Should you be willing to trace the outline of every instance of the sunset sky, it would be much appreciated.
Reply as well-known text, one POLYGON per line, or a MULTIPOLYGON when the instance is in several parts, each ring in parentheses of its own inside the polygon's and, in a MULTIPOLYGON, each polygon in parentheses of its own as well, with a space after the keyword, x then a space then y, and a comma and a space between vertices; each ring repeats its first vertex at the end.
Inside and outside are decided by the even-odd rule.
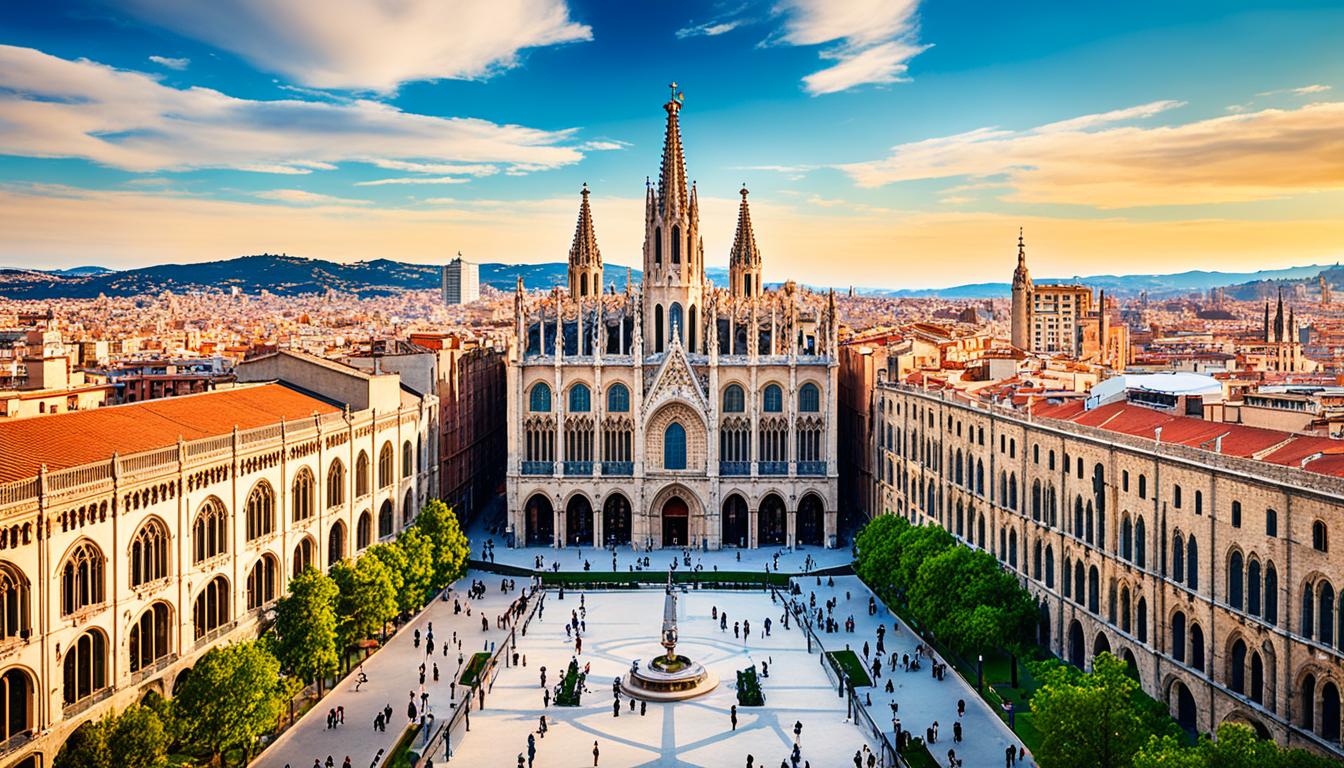
POLYGON ((1018 226, 1025 228, 1033 274, 1040 276, 1267 268, 1344 259, 1344 5, 1336 2, 930 2, 862 0, 778 0, 764 3, 541 0, 124 0, 97 2, 0 3, 0 266, 45 268, 95 264, 116 268, 274 252, 344 261, 379 258, 439 264, 458 252, 480 263, 561 261, 569 248, 581 183, 589 183, 599 243, 607 263, 639 265, 645 176, 656 177, 669 81, 686 93, 683 125, 689 175, 698 181, 708 263, 726 265, 740 184, 747 183, 767 281, 795 277, 816 284, 921 288, 1010 278, 1018 226))

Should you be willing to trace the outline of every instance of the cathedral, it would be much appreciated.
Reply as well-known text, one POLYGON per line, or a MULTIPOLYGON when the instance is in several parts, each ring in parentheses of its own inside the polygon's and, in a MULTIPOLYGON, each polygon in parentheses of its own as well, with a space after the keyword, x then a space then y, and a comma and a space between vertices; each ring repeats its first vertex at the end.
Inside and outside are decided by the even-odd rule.
POLYGON ((627 276, 623 290, 603 283, 603 266, 587 185, 582 189, 576 228, 568 260, 568 289, 528 296, 519 282, 515 299, 515 332, 507 371, 509 449, 507 491, 510 535, 515 546, 620 546, 718 549, 724 547, 836 546, 836 451, 837 323, 834 296, 814 294, 792 283, 767 291, 761 281, 762 259, 753 234, 747 189, 743 187, 726 288, 715 287, 706 277, 696 186, 686 173, 680 122, 682 98, 675 90, 666 105, 665 138, 657 184, 647 183, 641 283, 627 276))

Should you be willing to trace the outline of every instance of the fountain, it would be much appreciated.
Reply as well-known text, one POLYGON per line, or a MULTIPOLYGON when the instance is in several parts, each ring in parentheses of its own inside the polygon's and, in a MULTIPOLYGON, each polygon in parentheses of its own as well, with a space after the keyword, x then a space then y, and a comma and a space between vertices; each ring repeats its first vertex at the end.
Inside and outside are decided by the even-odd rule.
POLYGON ((701 664, 675 652, 675 647, 678 639, 676 618, 677 606, 677 597, 673 590, 671 575, 669 571, 665 599, 663 625, 660 643, 667 653, 657 656, 643 666, 637 659, 621 685, 626 694, 635 698, 656 701, 674 701, 692 698, 708 692, 718 685, 718 677, 701 664))

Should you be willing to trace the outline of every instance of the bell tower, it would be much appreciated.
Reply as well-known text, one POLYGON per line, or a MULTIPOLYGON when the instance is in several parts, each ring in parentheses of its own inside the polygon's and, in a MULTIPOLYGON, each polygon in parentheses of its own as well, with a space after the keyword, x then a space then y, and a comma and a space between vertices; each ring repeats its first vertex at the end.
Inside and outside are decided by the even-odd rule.
POLYGON ((1033 284, 1025 260, 1025 248, 1023 234, 1021 228, 1019 234, 1017 266, 1013 275, 1011 294, 1011 342, 1014 347, 1030 351, 1032 343, 1031 334, 1031 324, 1033 284))
POLYGON ((664 146, 657 190, 650 184, 646 191, 646 236, 644 245, 643 308, 647 349, 654 354, 666 351, 673 333, 681 337, 683 347, 690 353, 704 352, 699 326, 704 283, 703 248, 698 229, 698 203, 694 183, 688 187, 679 121, 679 115, 684 99, 673 82, 671 98, 663 106, 667 114, 664 146))
POLYGON ((570 298, 581 299, 602 294, 603 270, 600 251, 597 244, 589 201, 589 190, 586 182, 581 189, 581 201, 575 233, 568 260, 568 282, 570 298))

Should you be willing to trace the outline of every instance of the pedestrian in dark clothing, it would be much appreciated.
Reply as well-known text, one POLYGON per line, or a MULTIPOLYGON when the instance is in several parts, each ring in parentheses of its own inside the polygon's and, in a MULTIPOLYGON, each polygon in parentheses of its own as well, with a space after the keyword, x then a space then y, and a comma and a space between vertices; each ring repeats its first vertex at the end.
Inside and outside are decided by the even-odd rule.
POLYGON ((954 737, 954 743, 960 743, 962 739, 962 726, 960 721, 955 722, 953 727, 954 737))
POLYGON ((640 704, 640 716, 646 716, 646 710, 647 702, 641 699, 640 704))
POLYGON ((735 731, 738 723, 737 712, 737 706, 732 704, 730 711, 730 718, 732 730, 735 731))
POLYGON ((599 748, 598 743, 595 739, 593 749, 594 767, 598 766, 599 756, 599 748))
POLYGON ((801 721, 796 721, 793 729, 795 737, 795 744, 799 743, 802 727, 801 721))
POLYGON ((1005 754, 1005 768, 1011 768, 1016 765, 1017 750, 1011 744, 1006 747, 1005 754))
POLYGON ((613 701, 613 717, 615 718, 619 717, 619 714, 621 706, 619 699, 613 701))

